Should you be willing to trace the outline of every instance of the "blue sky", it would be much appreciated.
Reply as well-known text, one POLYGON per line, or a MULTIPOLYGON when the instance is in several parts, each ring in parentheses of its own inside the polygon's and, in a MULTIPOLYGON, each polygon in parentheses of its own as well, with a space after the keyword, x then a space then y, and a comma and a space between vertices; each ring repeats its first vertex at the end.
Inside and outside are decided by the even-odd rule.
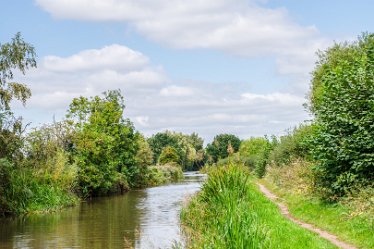
POLYGON ((38 69, 29 71, 25 76, 18 75, 17 80, 27 83, 33 91, 33 97, 24 108, 14 105, 18 113, 34 126, 52 121, 52 117, 62 118, 72 97, 100 94, 105 89, 120 88, 125 95, 127 107, 126 116, 131 118, 137 128, 147 135, 167 129, 185 132, 196 131, 209 142, 215 134, 226 132, 234 133, 243 138, 268 134, 281 134, 288 128, 310 118, 302 106, 309 87, 310 74, 315 60, 315 51, 330 46, 334 40, 339 41, 351 39, 374 26, 374 18, 371 12, 374 6, 372 1, 333 0, 329 1, 229 0, 182 1, 150 0, 74 0, 38 0, 34 1, 6 0, 2 2, 2 16, 0 24, 0 43, 8 42, 16 32, 20 31, 24 39, 35 46, 38 56, 38 69))

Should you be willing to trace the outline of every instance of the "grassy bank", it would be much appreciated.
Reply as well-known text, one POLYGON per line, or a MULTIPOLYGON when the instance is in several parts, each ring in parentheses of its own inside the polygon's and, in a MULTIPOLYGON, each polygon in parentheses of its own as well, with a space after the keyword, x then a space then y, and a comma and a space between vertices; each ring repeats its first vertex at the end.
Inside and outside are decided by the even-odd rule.
POLYGON ((284 167, 274 167, 269 169, 266 178, 260 181, 273 192, 279 196, 288 207, 293 216, 330 232, 336 235, 343 240, 362 248, 374 248, 374 206, 373 191, 368 189, 344 198, 339 199, 339 201, 334 203, 323 201, 314 191, 311 183, 313 175, 311 169, 312 165, 304 161, 297 160, 292 163, 284 167))
MULTIPOLYGON (((0 216, 16 215, 38 213, 44 213, 56 211, 63 208, 71 206, 78 205, 82 197, 79 194, 72 191, 73 186, 66 186, 61 182, 62 176, 58 177, 59 181, 53 181, 53 175, 48 174, 38 175, 29 170, 12 170, 7 176, 8 184, 6 190, 1 190, 7 195, 0 195, 0 210, 7 210, 4 212, 0 212, 0 216)), ((144 187, 161 185, 166 183, 178 181, 184 178, 181 166, 169 164, 165 165, 151 166, 146 168, 146 173, 144 173, 144 187)), ((5 161, 0 161, 0 175, 5 173, 4 168, 13 166, 10 164, 1 163, 5 161)))
POLYGON ((246 169, 240 166, 232 165, 224 167, 220 167, 210 170, 208 180, 204 185, 201 192, 191 200, 188 206, 183 209, 182 214, 182 219, 188 239, 188 248, 230 248, 234 249, 243 248, 335 248, 335 246, 314 234, 301 228, 283 217, 280 213, 276 205, 274 204, 261 194, 246 169))

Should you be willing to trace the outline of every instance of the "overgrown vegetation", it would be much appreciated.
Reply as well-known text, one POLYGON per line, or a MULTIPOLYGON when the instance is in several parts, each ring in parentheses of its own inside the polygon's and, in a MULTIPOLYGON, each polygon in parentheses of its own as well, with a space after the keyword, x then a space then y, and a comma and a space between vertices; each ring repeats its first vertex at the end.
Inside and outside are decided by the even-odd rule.
POLYGON ((189 239, 187 248, 231 248, 233 249, 244 248, 337 248, 328 242, 320 238, 316 235, 302 228, 283 217, 280 213, 276 205, 262 195, 253 183, 253 179, 249 175, 248 169, 239 165, 230 164, 224 167, 217 167, 211 168, 207 182, 203 186, 201 192, 191 200, 188 206, 182 212, 182 219, 189 239))

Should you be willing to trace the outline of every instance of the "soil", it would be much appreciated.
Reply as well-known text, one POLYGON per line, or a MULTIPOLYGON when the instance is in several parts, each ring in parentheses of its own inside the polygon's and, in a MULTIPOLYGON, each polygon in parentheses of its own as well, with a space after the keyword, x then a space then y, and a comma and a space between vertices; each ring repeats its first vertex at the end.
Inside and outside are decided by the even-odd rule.
POLYGON ((340 240, 334 235, 328 232, 321 229, 317 228, 311 224, 303 222, 293 217, 290 213, 286 205, 276 200, 280 198, 274 194, 267 189, 264 185, 260 184, 258 184, 259 187, 262 193, 268 198, 276 204, 279 208, 282 214, 283 215, 288 219, 292 221, 300 226, 313 232, 318 234, 320 237, 324 238, 340 248, 347 249, 357 249, 357 248, 340 240))

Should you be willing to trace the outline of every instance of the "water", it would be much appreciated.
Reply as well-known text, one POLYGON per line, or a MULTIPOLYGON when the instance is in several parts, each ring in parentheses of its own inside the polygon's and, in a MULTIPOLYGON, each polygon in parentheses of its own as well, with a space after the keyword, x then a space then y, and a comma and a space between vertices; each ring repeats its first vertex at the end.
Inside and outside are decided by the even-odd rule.
POLYGON ((181 235, 179 215, 183 201, 200 189, 204 176, 193 172, 185 173, 185 180, 181 182, 142 190, 131 191, 125 195, 105 198, 98 198, 93 201, 85 202, 76 207, 50 214, 32 215, 21 218, 0 220, 0 248, 85 248, 89 249, 104 248, 140 248, 144 249, 161 248, 172 248, 173 244, 178 243, 183 245, 183 239, 181 235))

